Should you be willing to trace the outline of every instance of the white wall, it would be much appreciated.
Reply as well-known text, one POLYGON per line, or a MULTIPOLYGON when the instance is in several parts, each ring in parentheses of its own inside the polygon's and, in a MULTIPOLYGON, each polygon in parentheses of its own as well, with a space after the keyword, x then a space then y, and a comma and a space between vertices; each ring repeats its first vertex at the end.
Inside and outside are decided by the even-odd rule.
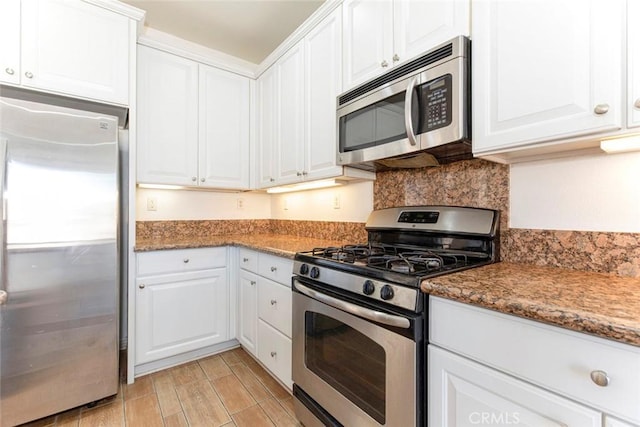
POLYGON ((510 224, 512 228, 625 232, 640 232, 640 153, 594 155, 572 158, 539 161, 510 165, 510 224))
POLYGON ((136 217, 137 221, 158 220, 209 220, 232 219, 269 219, 271 215, 271 205, 269 195, 261 193, 226 193, 207 191, 165 190, 137 188, 136 197, 136 217), (157 211, 147 211, 147 198, 154 198, 157 203, 157 211), (238 208, 238 200, 242 200, 242 207, 238 208))
POLYGON ((352 183, 342 186, 316 190, 311 190, 293 193, 284 193, 271 195, 271 211, 273 219, 355 222, 365 222, 368 216, 373 209, 373 182, 352 183), (337 196, 340 208, 334 208, 334 201, 337 196))

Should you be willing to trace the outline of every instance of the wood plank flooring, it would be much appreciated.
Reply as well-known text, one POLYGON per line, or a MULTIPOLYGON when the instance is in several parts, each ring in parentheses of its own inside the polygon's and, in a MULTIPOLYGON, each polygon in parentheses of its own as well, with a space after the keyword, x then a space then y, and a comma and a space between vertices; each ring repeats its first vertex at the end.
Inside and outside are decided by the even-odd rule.
POLYGON ((133 385, 126 385, 126 375, 122 376, 120 391, 116 396, 100 402, 93 408, 81 407, 25 424, 21 427, 119 427, 181 427, 190 426, 223 427, 302 426, 295 418, 292 398, 288 391, 275 380, 244 350, 238 348, 229 351, 138 378, 133 385))

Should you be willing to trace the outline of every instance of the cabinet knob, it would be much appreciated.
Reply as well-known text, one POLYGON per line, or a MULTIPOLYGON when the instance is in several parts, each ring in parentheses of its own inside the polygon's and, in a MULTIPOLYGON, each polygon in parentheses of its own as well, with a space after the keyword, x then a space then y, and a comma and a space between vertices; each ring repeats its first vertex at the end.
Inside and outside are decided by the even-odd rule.
POLYGON ((26 73, 25 71, 25 76, 30 79, 34 78, 33 77, 33 74, 32 73, 27 71, 26 73))
POLYGON ((189 263, 190 260, 188 258, 184 258, 186 259, 183 259, 183 263, 189 263))
POLYGON ((200 180, 201 182, 205 182, 205 178, 201 178, 200 180))
POLYGON ((0 305, 3 305, 7 302, 8 298, 8 294, 6 291, 2 290, 0 290, 0 305))
POLYGON ((270 354, 272 358, 276 357, 277 353, 275 351, 271 351, 273 352, 270 352, 270 354))
POLYGON ((270 182, 274 182, 276 180, 272 177, 270 177, 269 180, 270 182))
POLYGON ((298 172, 295 174, 299 177, 303 175, 303 173, 298 171, 298 172))
POLYGON ((634 107, 637 109, 640 109, 640 98, 639 98, 637 99, 636 99, 634 103, 634 107))
POLYGON ((594 111, 595 113, 599 115, 606 114, 609 110, 609 105, 607 104, 599 104, 595 106, 594 111))
POLYGON ((5 70, 5 72, 9 75, 14 75, 15 72, 14 69, 13 69, 9 67, 8 66, 5 70))
POLYGON ((610 381, 610 380, 606 372, 599 370, 595 370, 590 373, 590 376, 593 382, 599 386, 604 387, 608 386, 610 381))
POLYGON ((303 171, 302 174, 303 176, 307 176, 308 174, 308 172, 307 171, 303 171))
POLYGON ((277 304, 277 300, 271 300, 270 303, 272 306, 277 304))
POLYGON ((395 62, 398 62, 400 60, 400 56, 399 58, 398 54, 394 54, 392 59, 394 63, 395 62))
POLYGON ((381 62, 381 66, 384 68, 388 67, 389 64, 388 63, 386 60, 384 60, 381 62))
POLYGON ((250 285, 253 286, 257 285, 256 284, 256 281, 250 281, 250 285))
POLYGON ((243 258, 243 262, 245 262, 245 263, 249 261, 249 258, 243 258))
POLYGON ((191 178, 192 182, 194 182, 198 179, 195 177, 193 177, 191 178))
POLYGON ((277 267, 273 266, 270 268, 271 273, 272 272, 276 272, 277 271, 277 267))
POLYGON ((139 287, 140 289, 144 289, 145 288, 145 284, 140 284, 139 287))

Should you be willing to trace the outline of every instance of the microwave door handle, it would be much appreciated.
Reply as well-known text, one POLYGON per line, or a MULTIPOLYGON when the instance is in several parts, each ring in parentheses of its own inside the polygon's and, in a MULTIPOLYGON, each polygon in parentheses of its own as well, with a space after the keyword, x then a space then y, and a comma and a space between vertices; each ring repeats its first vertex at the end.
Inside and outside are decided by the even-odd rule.
POLYGON ((303 294, 311 298, 326 304, 332 307, 363 318, 390 326, 406 329, 410 328, 410 323, 408 319, 403 317, 391 315, 356 305, 327 295, 306 287, 296 280, 294 283, 296 289, 303 294))
POLYGON ((412 78, 407 87, 405 97, 405 125, 407 136, 411 145, 416 147, 417 143, 416 135, 413 130, 412 115, 413 92, 420 76, 415 76, 417 77, 412 78))

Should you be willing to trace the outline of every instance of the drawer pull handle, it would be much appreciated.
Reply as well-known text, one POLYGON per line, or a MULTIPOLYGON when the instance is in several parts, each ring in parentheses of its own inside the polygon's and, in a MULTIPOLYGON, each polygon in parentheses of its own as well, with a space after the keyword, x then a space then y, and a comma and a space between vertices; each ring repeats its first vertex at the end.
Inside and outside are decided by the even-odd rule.
POLYGON ((256 281, 250 281, 250 285, 252 286, 256 285, 256 281))
POLYGON ((270 268, 271 272, 275 272, 277 271, 277 267, 273 266, 270 268))
POLYGON ((272 306, 277 304, 277 300, 271 300, 270 303, 272 306))
POLYGON ((145 288, 145 284, 140 284, 139 287, 140 289, 144 289, 145 288))
POLYGON ((189 259, 188 258, 184 258, 186 259, 183 259, 183 262, 186 263, 184 264, 189 263, 189 259))
POLYGON ((275 351, 271 351, 273 352, 270 352, 271 357, 276 357, 277 353, 275 351))
POLYGON ((606 372, 599 370, 595 370, 590 373, 590 376, 593 382, 597 385, 603 387, 605 387, 609 385, 610 380, 606 372))
POLYGON ((243 258, 243 262, 245 262, 245 263, 249 261, 249 258, 243 258))

